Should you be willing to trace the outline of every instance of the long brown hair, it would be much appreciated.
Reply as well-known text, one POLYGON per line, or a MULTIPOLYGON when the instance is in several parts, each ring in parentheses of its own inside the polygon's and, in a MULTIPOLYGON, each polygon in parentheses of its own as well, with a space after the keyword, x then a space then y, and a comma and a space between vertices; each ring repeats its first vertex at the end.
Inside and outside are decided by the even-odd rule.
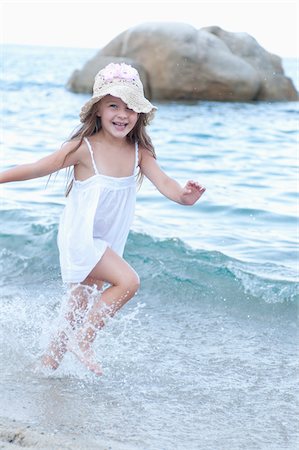
MULTIPOLYGON (((67 154, 74 153, 80 147, 85 137, 89 137, 97 133, 101 130, 101 119, 97 116, 98 106, 98 101, 91 108, 89 113, 82 124, 70 135, 69 141, 77 141, 75 147, 67 154)), ((156 153, 150 137, 146 130, 146 126, 150 123, 153 118, 153 113, 139 113, 137 121, 133 129, 128 134, 126 137, 128 142, 134 144, 137 142, 142 147, 148 150, 156 160, 156 153)), ((66 191, 66 196, 68 195, 72 187, 74 178, 72 173, 69 172, 66 191)), ((141 185, 143 177, 141 170, 140 169, 137 175, 138 179, 138 184, 141 185)))

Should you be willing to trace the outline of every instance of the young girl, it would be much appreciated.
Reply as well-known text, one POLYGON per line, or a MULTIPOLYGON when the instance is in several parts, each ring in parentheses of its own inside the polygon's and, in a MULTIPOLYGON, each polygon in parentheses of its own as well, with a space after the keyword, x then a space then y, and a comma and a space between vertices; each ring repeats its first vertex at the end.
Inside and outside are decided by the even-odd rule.
POLYGON ((60 221, 58 240, 62 278, 70 287, 70 294, 67 311, 65 315, 67 326, 60 330, 52 341, 42 360, 43 366, 56 370, 67 350, 72 351, 88 369, 100 376, 101 369, 94 356, 92 347, 97 331, 104 326, 105 318, 113 316, 122 306, 136 294, 140 284, 138 275, 122 257, 134 213, 137 181, 145 175, 163 195, 180 204, 193 205, 206 190, 195 181, 190 181, 183 187, 163 172, 157 163, 156 156, 151 140, 146 131, 146 127, 156 108, 144 97, 143 87, 137 71, 129 65, 111 63, 96 75, 92 97, 82 108, 80 116, 82 125, 58 151, 33 163, 17 166, 0 174, 0 183, 9 182, 45 176, 64 168, 73 167, 73 178, 67 189, 67 202, 60 221), (98 295, 91 305, 91 291, 95 285, 98 295))

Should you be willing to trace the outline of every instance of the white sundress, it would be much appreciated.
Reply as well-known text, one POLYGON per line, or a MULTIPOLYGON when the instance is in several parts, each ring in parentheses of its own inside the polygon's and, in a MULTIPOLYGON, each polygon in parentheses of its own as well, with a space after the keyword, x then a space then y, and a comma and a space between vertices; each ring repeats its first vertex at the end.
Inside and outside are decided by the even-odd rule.
POLYGON ((135 159, 134 172, 131 176, 123 177, 114 177, 100 174, 96 166, 92 148, 88 139, 84 139, 90 153, 95 174, 84 181, 74 180, 73 186, 69 195, 60 220, 58 235, 58 243, 62 280, 66 283, 80 283, 85 279, 101 258, 109 245, 116 253, 122 256, 131 225, 134 217, 136 198, 136 179, 138 164, 138 142, 135 143, 135 159))

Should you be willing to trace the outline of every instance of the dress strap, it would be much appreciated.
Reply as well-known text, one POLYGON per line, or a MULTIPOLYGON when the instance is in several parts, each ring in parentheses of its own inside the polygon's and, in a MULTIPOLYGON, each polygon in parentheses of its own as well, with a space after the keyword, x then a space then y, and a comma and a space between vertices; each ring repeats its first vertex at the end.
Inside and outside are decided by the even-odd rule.
POLYGON ((94 159, 93 151, 90 143, 86 137, 84 137, 84 140, 86 143, 91 156, 92 164, 96 175, 99 175, 99 173, 96 166, 94 159))
POLYGON ((134 175, 136 174, 138 167, 139 163, 138 150, 139 146, 138 148, 138 141, 135 141, 135 160, 134 175))

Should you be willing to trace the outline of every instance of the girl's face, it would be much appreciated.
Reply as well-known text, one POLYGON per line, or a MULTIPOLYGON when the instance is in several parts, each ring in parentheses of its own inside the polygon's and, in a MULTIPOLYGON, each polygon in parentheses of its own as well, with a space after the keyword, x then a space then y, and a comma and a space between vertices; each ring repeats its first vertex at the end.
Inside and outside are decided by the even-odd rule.
POLYGON ((99 102, 97 114, 101 119, 101 126, 104 131, 110 134, 115 137, 121 138, 126 136, 134 127, 138 119, 138 113, 137 113, 131 109, 119 98, 111 95, 107 95, 102 99, 99 102))

